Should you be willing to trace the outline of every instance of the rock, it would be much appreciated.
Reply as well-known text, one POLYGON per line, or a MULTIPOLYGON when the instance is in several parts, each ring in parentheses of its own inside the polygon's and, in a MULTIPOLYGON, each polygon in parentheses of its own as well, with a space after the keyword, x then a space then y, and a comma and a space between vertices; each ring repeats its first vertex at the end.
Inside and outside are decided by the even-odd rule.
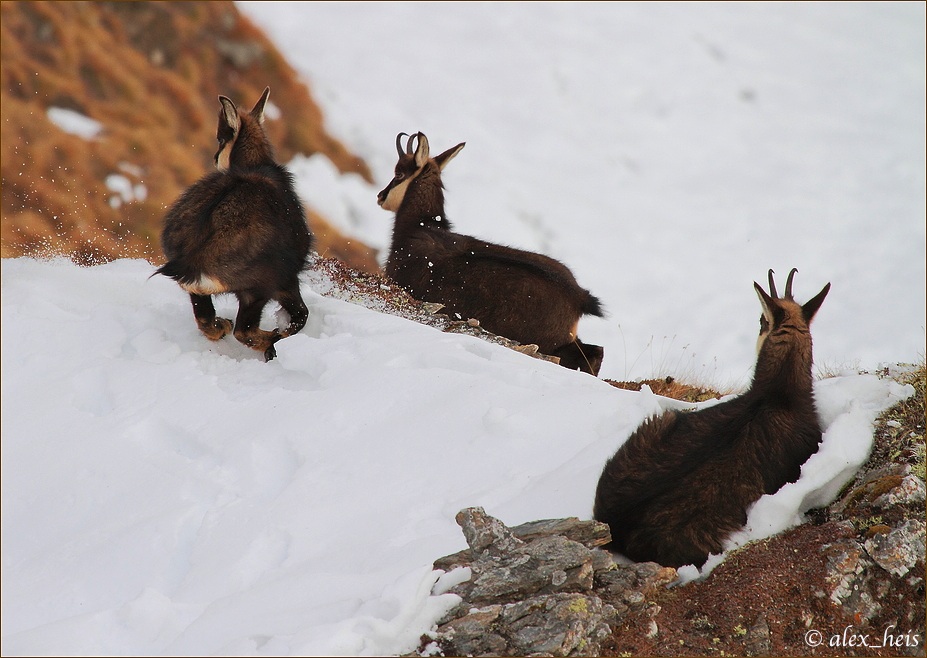
MULTIPOLYGON (((435 561, 435 567, 468 566, 472 573, 470 579, 450 589, 463 600, 443 618, 429 640, 430 652, 440 651, 446 655, 598 655, 603 642, 609 638, 619 618, 619 612, 610 600, 619 601, 624 593, 621 583, 631 588, 652 587, 666 578, 667 572, 657 565, 616 567, 610 554, 596 547, 611 541, 607 526, 593 521, 581 521, 575 518, 538 521, 511 529, 479 508, 466 508, 456 516, 470 549, 435 561), (594 589, 598 587, 611 587, 608 603, 594 589)), ((619 602, 623 613, 629 608, 619 602)))
MULTIPOLYGON (((522 524, 511 528, 511 533, 517 538, 523 541, 529 541, 543 536, 560 535, 591 548, 602 546, 611 540, 608 525, 597 521, 584 521, 574 517, 560 519, 540 520, 522 524)), ((475 558, 472 549, 465 549, 456 553, 442 557, 434 562, 434 568, 449 571, 460 566, 469 566, 475 558)), ((611 554, 606 551, 600 551, 595 554, 595 559, 600 561, 600 565, 594 568, 609 568, 613 561, 611 554)))
POLYGON ((898 505, 922 505, 927 497, 927 490, 923 481, 913 475, 905 475, 898 484, 887 492, 879 496, 872 502, 872 506, 883 509, 898 505))
POLYGON ((829 589, 825 593, 831 602, 850 617, 865 622, 875 617, 881 610, 881 606, 869 591, 869 585, 872 578, 873 561, 868 557, 862 546, 854 539, 843 539, 821 548, 827 558, 825 572, 825 581, 829 589))
POLYGON ((905 576, 919 561, 922 565, 925 560, 925 522, 911 519, 900 526, 886 533, 875 534, 864 542, 865 549, 869 556, 881 567, 893 575, 899 577, 905 576))
POLYGON ((761 656, 770 655, 771 650, 770 631, 765 615, 760 615, 752 626, 748 629, 745 644, 746 652, 748 656, 761 656))
POLYGON ((503 553, 511 551, 523 545, 501 521, 485 514, 482 508, 476 507, 464 509, 456 515, 456 521, 462 528, 465 539, 473 552, 478 555, 494 545, 497 552, 503 553))

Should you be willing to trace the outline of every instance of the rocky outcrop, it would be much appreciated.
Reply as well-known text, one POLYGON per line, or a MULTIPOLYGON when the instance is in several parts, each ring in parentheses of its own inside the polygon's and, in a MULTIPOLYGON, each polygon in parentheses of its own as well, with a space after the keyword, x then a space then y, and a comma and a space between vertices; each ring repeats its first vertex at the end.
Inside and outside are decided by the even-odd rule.
MULTIPOLYGON (((265 126, 281 162, 288 162, 296 153, 325 155, 338 169, 372 180, 367 165, 326 132, 322 114, 304 83, 263 33, 238 12, 233 2, 2 2, 0 87, 2 162, 2 257, 64 255, 86 265, 119 257, 140 257, 160 262, 159 234, 164 210, 188 186, 213 167, 218 94, 223 94, 250 108, 267 85, 271 88, 270 101, 282 115, 279 121, 270 116, 265 126), (97 122, 100 132, 94 136, 71 134, 49 119, 48 110, 70 111, 97 122)), ((377 268, 374 251, 342 235, 312 209, 312 199, 305 199, 319 252, 343 259, 358 269, 372 271, 377 268)))
POLYGON ((448 655, 586 655, 600 655, 618 624, 632 611, 645 608, 650 594, 676 578, 676 570, 649 563, 617 566, 610 553, 597 547, 611 540, 606 524, 572 518, 534 522, 511 528, 485 513, 482 508, 467 508, 456 515, 470 549, 436 560, 435 569, 469 569, 471 578, 451 589, 463 600, 442 619, 435 632, 423 640, 423 651, 448 655))
POLYGON ((764 540, 751 542, 732 552, 706 579, 677 585, 675 570, 650 563, 615 564, 611 555, 600 548, 610 540, 606 525, 572 518, 534 522, 511 528, 477 508, 467 508, 456 516, 470 548, 434 561, 437 570, 468 569, 469 578, 450 590, 462 599, 423 640, 416 655, 632 655, 925 656, 925 598, 924 367, 920 367, 906 383, 914 384, 918 394, 887 411, 878 421, 872 456, 834 504, 808 513, 808 522, 764 540))

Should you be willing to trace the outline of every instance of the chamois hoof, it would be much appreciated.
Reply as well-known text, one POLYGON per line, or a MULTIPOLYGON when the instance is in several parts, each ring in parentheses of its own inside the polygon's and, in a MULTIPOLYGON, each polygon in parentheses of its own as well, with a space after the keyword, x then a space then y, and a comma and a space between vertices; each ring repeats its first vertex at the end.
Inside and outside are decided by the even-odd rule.
POLYGON ((232 332, 233 324, 230 320, 223 318, 216 318, 210 323, 202 324, 198 325, 202 333, 211 341, 219 341, 227 335, 232 332))
POLYGON ((276 357, 276 353, 274 345, 270 345, 264 352, 264 358, 265 362, 269 362, 276 357))

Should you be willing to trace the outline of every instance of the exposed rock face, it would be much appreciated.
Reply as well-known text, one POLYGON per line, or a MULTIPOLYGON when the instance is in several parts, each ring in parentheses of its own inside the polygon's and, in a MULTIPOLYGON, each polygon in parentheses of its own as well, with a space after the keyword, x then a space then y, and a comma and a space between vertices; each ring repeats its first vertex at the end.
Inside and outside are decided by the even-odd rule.
MULTIPOLYGON (((370 181, 368 166, 325 131, 322 114, 304 84, 269 40, 229 2, 2 2, 0 90, 2 151, 2 257, 61 254, 88 265, 118 257, 141 257, 161 262, 159 235, 164 211, 185 188, 212 169, 219 93, 250 109, 266 85, 271 87, 270 101, 282 116, 269 113, 265 128, 283 164, 297 153, 325 155, 341 172, 353 172, 370 181), (69 133, 48 119, 49 108, 72 111, 98 122, 100 133, 90 138, 69 133)), ((364 245, 347 239, 311 210, 312 199, 304 199, 319 250, 369 272, 376 269, 375 253, 364 245)))
POLYGON ((470 548, 435 561, 436 569, 470 568, 471 578, 451 590, 464 600, 446 615, 432 636, 422 639, 430 651, 450 655, 598 655, 621 619, 645 605, 650 592, 677 578, 675 570, 650 563, 621 566, 614 564, 611 554, 597 547, 611 540, 607 525, 574 518, 534 522, 510 529, 480 508, 466 508, 456 516, 470 548))

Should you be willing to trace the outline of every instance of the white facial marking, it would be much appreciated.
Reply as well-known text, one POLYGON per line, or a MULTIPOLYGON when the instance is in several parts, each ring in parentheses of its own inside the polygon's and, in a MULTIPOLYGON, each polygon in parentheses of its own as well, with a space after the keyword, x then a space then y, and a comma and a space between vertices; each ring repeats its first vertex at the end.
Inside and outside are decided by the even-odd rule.
POLYGON ((230 153, 232 145, 232 141, 222 147, 217 159, 217 169, 224 172, 229 170, 230 166, 230 153))

